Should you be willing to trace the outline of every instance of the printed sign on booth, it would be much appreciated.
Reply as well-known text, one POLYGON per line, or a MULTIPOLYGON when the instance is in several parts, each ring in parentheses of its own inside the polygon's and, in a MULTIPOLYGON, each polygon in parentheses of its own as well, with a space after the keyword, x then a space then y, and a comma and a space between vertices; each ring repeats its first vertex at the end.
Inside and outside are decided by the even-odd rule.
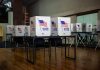
POLYGON ((70 27, 71 21, 70 17, 58 17, 58 35, 61 36, 70 36, 71 35, 71 31, 70 27))
POLYGON ((76 23, 76 31, 78 32, 82 32, 82 23, 76 23))
POLYGON ((7 25, 7 34, 13 34, 14 30, 14 26, 12 25, 7 25))
POLYGON ((43 20, 38 20, 39 22, 41 32, 42 31, 48 31, 48 29, 47 22, 43 20))
POLYGON ((18 25, 16 26, 15 27, 15 36, 25 36, 25 25, 18 25))
POLYGON ((32 29, 31 33, 31 36, 50 36, 51 34, 51 20, 49 16, 33 16, 35 17, 31 17, 30 19, 31 31, 32 29), (32 25, 32 23, 33 23, 33 24, 32 25))
POLYGON ((86 32, 92 32, 92 24, 86 24, 86 32))

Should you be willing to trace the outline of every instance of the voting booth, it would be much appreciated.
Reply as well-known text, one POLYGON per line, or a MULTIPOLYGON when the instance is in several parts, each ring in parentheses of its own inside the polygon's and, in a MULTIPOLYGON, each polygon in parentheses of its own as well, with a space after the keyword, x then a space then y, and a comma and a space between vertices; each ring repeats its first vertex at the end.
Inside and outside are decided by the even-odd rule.
MULTIPOLYGON (((44 48, 44 55, 45 53, 45 47, 43 46, 47 46, 46 45, 50 47, 50 48, 47 49, 50 50, 51 50, 51 47, 54 46, 55 48, 55 54, 56 52, 56 47, 58 46, 62 46, 62 40, 64 41, 65 53, 65 58, 66 56, 66 48, 67 42, 65 41, 69 39, 67 38, 74 38, 74 41, 76 41, 76 36, 71 36, 71 28, 70 26, 71 22, 71 18, 69 17, 57 17, 51 18, 48 16, 33 16, 35 17, 31 17, 30 20, 30 31, 31 29, 30 34, 31 37, 29 38, 32 38, 32 42, 31 44, 28 40, 29 44, 30 45, 34 46, 32 50, 31 51, 29 46, 26 50, 27 50, 26 54, 27 52, 27 60, 31 62, 32 63, 34 63, 36 58, 35 55, 36 57, 36 48, 39 44, 39 47, 41 47, 41 44, 44 48), (32 55, 34 56, 30 56, 30 52, 34 53, 32 55)), ((74 50, 75 54, 74 55, 75 60, 76 58, 76 47, 75 45, 74 50)), ((67 58, 71 58, 69 55, 67 58)), ((48 52, 51 53, 51 51, 48 52)), ((51 54, 48 55, 51 56, 51 54)))
POLYGON ((33 16, 35 17, 31 17, 30 20, 31 34, 31 36, 50 36, 51 34, 51 20, 49 16, 33 16))
POLYGON ((25 29, 26 25, 15 25, 14 27, 13 38, 12 36, 13 40, 15 46, 13 47, 23 47, 23 43, 25 42, 24 36, 25 38, 25 29))
POLYGON ((97 31, 97 25, 93 25, 92 30, 93 33, 95 34, 97 31))
POLYGON ((82 32, 82 23, 76 23, 76 32, 82 32))
POLYGON ((7 46, 12 43, 11 42, 12 39, 11 39, 14 32, 14 25, 7 25, 6 28, 6 40, 7 42, 8 40, 8 44, 6 41, 7 46))
POLYGON ((58 30, 56 18, 51 18, 51 36, 58 36, 58 30))
POLYGON ((74 26, 75 25, 71 24, 71 32, 75 31, 74 30, 74 26))
POLYGON ((82 32, 86 32, 86 23, 81 23, 82 25, 82 32))
POLYGON ((13 34, 14 30, 14 25, 7 25, 7 26, 6 30, 7 28, 7 34, 13 34))
POLYGON ((92 24, 86 24, 86 32, 92 32, 92 24))
POLYGON ((76 32, 76 24, 75 23, 71 23, 71 32, 76 32))
POLYGON ((25 27, 27 26, 23 25, 15 25, 14 27, 14 31, 13 35, 16 36, 25 36, 25 27))
POLYGON ((98 24, 97 27, 97 31, 100 31, 100 24, 98 24))
POLYGON ((25 32, 25 36, 30 36, 30 26, 25 26, 25 30, 24 28, 25 32))
POLYGON ((71 25, 71 18, 69 17, 57 17, 56 19, 58 30, 58 35, 61 36, 70 36, 71 34, 70 23, 71 25))

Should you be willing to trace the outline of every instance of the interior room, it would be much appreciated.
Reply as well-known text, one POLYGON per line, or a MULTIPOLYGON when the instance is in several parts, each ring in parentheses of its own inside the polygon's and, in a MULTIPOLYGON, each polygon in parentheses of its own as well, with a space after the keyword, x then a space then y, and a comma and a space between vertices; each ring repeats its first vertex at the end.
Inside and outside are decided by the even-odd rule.
POLYGON ((0 0, 0 70, 100 70, 100 0, 0 0))

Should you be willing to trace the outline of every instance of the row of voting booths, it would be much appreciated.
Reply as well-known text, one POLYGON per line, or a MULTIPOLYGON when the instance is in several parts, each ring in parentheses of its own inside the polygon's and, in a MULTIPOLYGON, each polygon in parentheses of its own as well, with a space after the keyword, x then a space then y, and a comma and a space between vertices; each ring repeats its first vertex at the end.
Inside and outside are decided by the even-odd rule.
MULTIPOLYGON (((55 50, 56 48, 56 47, 60 45, 61 47, 64 40, 65 53, 65 57, 71 58, 69 55, 69 51, 68 54, 68 56, 66 56, 66 44, 69 44, 69 39, 71 39, 70 41, 72 42, 73 39, 73 43, 70 43, 70 48, 73 44, 74 46, 74 56, 73 58, 76 59, 76 48, 81 41, 81 44, 85 45, 84 41, 83 36, 80 35, 80 33, 85 33, 86 35, 90 35, 87 37, 92 37, 90 36, 93 31, 96 31, 96 25, 94 26, 91 24, 74 23, 72 25, 71 20, 71 18, 69 17, 58 17, 42 16, 33 16, 35 17, 30 17, 30 25, 7 25, 7 35, 11 35, 12 36, 11 38, 11 42, 16 41, 14 42, 19 42, 17 43, 15 43, 15 47, 19 47, 19 46, 18 43, 22 42, 24 42, 24 44, 27 44, 27 50, 26 48, 27 54, 27 60, 33 62, 34 64, 36 55, 36 49, 37 45, 43 45, 44 47, 45 41, 48 45, 49 43, 48 47, 55 46, 55 50), (30 50, 28 49, 33 48, 32 51, 32 55, 33 53, 34 57, 30 57, 30 53, 29 52, 30 50)), ((51 58, 51 54, 49 55, 51 58)), ((51 53, 50 51, 48 52, 51 53)), ((90 40, 89 42, 91 42, 90 40)))
POLYGON ((71 21, 69 17, 59 17, 54 19, 56 20, 51 20, 50 17, 44 16, 46 17, 43 16, 39 17, 41 16, 37 16, 35 17, 31 17, 30 20, 30 25, 29 26, 25 25, 7 25, 7 34, 12 34, 14 36, 70 36, 71 34, 70 25, 71 21))
MULTIPOLYGON (((54 17, 56 18, 51 18, 48 16, 34 16, 36 17, 31 17, 30 20, 30 25, 29 26, 25 25, 7 25, 7 34, 12 34, 12 36, 17 37, 42 37, 49 36, 47 37, 54 36, 70 36, 71 34, 70 26, 71 20, 69 17, 56 17, 58 18, 54 17)), ((61 43, 61 41, 57 40, 58 41, 61 43)))
POLYGON ((70 36, 71 34, 71 32, 93 32, 95 29, 95 33, 97 29, 95 24, 93 29, 93 25, 91 24, 86 24, 86 27, 82 28, 82 24, 80 23, 71 24, 71 22, 69 25, 65 25, 65 21, 64 23, 63 20, 61 25, 57 25, 59 24, 53 21, 52 20, 52 25, 51 22, 49 26, 51 27, 47 28, 46 29, 47 24, 44 24, 45 22, 44 21, 40 21, 40 26, 39 28, 39 25, 33 25, 33 23, 32 21, 30 26, 26 25, 7 25, 7 34, 12 34, 14 36, 70 36), (44 22, 43 24, 41 22, 44 22), (69 28, 66 28, 67 27, 69 28))
POLYGON ((97 33, 98 29, 97 25, 95 25, 87 23, 74 23, 76 24, 71 24, 71 30, 72 34, 76 34, 77 36, 77 44, 82 46, 83 45, 84 47, 88 47, 86 46, 91 47, 95 47, 97 43, 97 39, 98 35, 97 33))
POLYGON ((97 30, 97 25, 95 25, 87 23, 75 23, 71 24, 71 32, 96 32, 97 30))
POLYGON ((12 34, 14 36, 70 36, 71 34, 71 32, 93 32, 95 29, 95 32, 97 28, 96 25, 89 24, 75 23, 72 24, 70 18, 68 17, 63 17, 53 18, 53 20, 49 19, 51 18, 44 17, 47 18, 47 19, 42 20, 44 19, 38 20, 36 20, 40 17, 35 17, 37 18, 34 22, 34 17, 30 19, 30 25, 29 26, 27 25, 7 25, 7 34, 12 34), (48 22, 49 20, 49 24, 48 22))
MULTIPOLYGON (((91 33, 95 33, 97 30, 97 25, 88 24, 84 23, 71 23, 71 18, 69 17, 57 17, 41 16, 34 16, 36 17, 31 17, 30 20, 30 25, 7 25, 7 35, 11 35, 15 37, 41 37, 50 36, 48 37, 53 36, 70 36, 74 34, 78 36, 81 40, 81 42, 83 42, 81 38, 82 37, 86 38, 84 36, 85 33, 85 36, 89 35, 90 37, 91 33), (83 32, 84 34, 82 34, 83 32)), ((57 41, 61 42, 60 37, 58 41, 57 39, 57 41)))
MULTIPOLYGON (((47 49, 52 49, 50 48, 53 42, 56 50, 57 45, 60 43, 62 43, 62 38, 65 39, 65 44, 66 42, 66 37, 72 36, 71 35, 71 21, 70 17, 58 17, 52 18, 48 16, 34 16, 36 17, 31 17, 30 20, 30 24, 29 26, 25 25, 8 25, 7 28, 7 33, 8 35, 11 34, 13 39, 13 41, 18 42, 20 43, 23 39, 23 42, 27 42, 24 44, 28 43, 26 48, 27 56, 27 60, 33 62, 35 62, 36 50, 37 45, 39 45, 43 44, 44 47, 46 45, 45 42, 47 43, 49 48, 47 49), (32 48, 32 53, 34 57, 30 57, 30 48, 32 48), (15 40, 16 39, 18 40, 15 40)), ((75 48, 75 53, 74 58, 76 58, 76 45, 75 48)), ((17 42, 16 44, 15 42, 15 46, 18 47, 19 47, 17 42)), ((76 38, 75 36, 72 37, 76 38)), ((48 52, 51 53, 51 51, 48 52)), ((52 56, 50 55, 49 55, 50 57, 52 56)), ((66 51, 65 52, 66 54, 66 51)))

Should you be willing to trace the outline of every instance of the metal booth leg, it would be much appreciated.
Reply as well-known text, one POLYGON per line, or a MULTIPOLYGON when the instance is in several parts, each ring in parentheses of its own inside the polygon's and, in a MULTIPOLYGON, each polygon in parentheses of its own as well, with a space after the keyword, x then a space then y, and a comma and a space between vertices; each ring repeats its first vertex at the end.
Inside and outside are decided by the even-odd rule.
POLYGON ((49 47, 48 51, 49 55, 49 62, 51 62, 51 41, 49 41, 49 47))
POLYGON ((95 50, 96 50, 100 42, 100 38, 95 48, 95 50))
POLYGON ((74 49, 74 59, 76 59, 76 53, 77 43, 76 45, 77 41, 77 36, 75 36, 74 39, 75 46, 74 49))
POLYGON ((65 60, 66 58, 66 37, 64 37, 65 41, 65 45, 64 43, 65 49, 65 60))
MULTIPOLYGON (((70 57, 69 55, 70 51, 70 47, 68 47, 68 56, 66 56, 66 44, 65 47, 65 58, 74 59, 76 59, 76 51, 77 45, 77 41, 76 37, 77 39, 76 35, 74 38, 73 36, 75 45, 74 48, 74 57, 70 57)), ((66 38, 65 37, 65 39, 66 39, 66 38)), ((66 40, 65 41, 66 43, 66 40)))
POLYGON ((35 38, 32 39, 33 45, 31 48, 30 45, 27 47, 27 52, 26 50, 27 54, 26 53, 27 56, 27 61, 33 64, 36 62, 36 46, 34 42, 35 40, 35 38))
POLYGON ((57 57, 56 53, 57 43, 55 39, 54 43, 55 41, 55 59, 57 65, 57 57))
POLYGON ((35 38, 33 38, 33 63, 37 62, 36 61, 36 49, 35 38))

